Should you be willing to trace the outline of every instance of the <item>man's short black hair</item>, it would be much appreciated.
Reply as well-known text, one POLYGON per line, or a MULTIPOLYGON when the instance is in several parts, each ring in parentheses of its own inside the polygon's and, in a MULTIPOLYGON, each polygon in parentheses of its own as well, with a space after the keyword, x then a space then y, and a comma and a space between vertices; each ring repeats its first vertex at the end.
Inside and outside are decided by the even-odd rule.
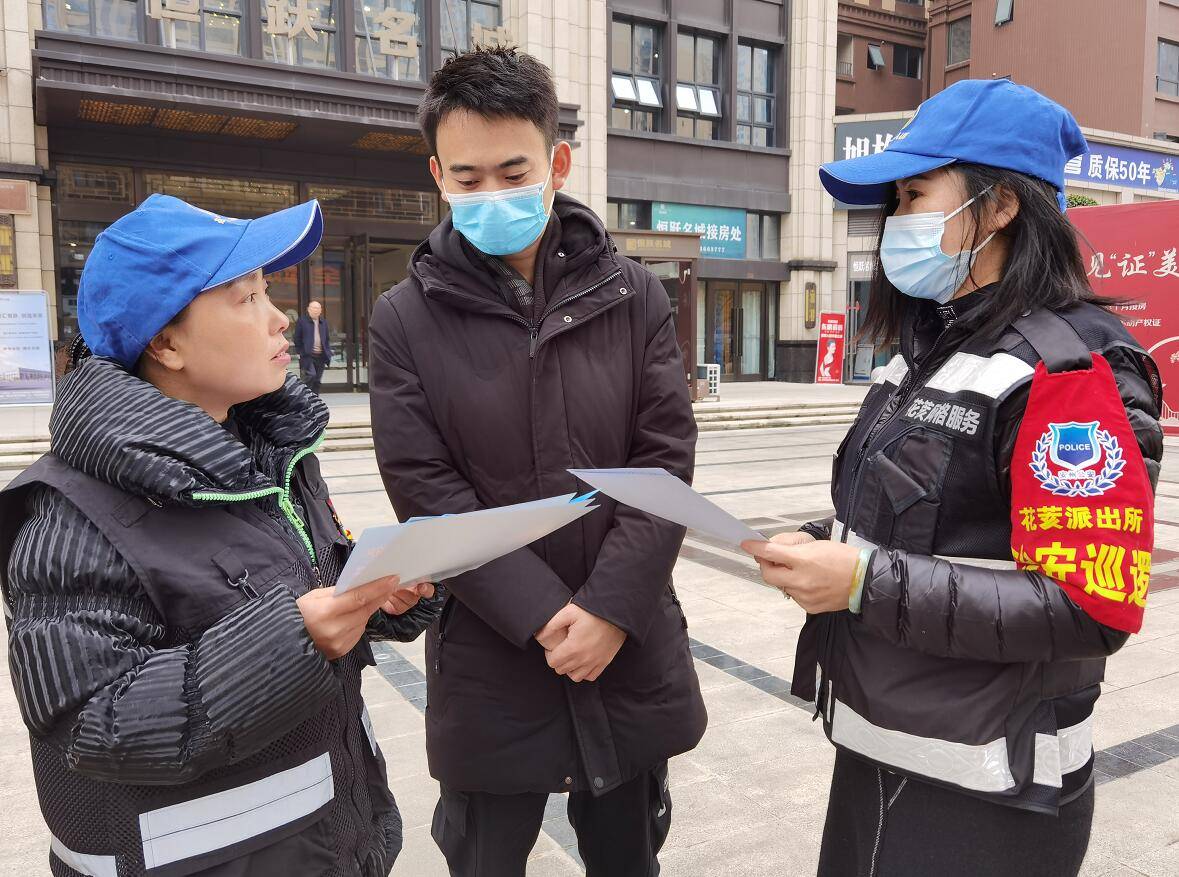
POLYGON ((532 56, 517 51, 516 47, 477 47, 449 60, 430 77, 427 89, 418 109, 418 122, 432 154, 436 154, 436 133, 441 120, 452 111, 469 111, 487 119, 522 118, 534 124, 544 136, 547 147, 551 149, 558 137, 558 101, 550 69, 532 56))

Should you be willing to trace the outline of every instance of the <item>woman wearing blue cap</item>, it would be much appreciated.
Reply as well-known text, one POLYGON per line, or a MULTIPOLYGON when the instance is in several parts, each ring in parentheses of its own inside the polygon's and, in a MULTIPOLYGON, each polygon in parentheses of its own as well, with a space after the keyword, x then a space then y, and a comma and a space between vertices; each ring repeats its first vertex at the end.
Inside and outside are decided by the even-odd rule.
POLYGON ((885 221, 865 333, 879 343, 899 342, 901 352, 879 373, 835 459, 832 492, 836 515, 765 543, 749 543, 767 579, 809 612, 799 643, 793 692, 813 700, 837 752, 819 868, 820 875, 1046 875, 1076 875, 1087 850, 1094 798, 1093 714, 1106 661, 1140 627, 1149 583, 1153 495, 1162 452, 1160 382, 1152 360, 1091 292, 1075 232, 1063 214, 1063 167, 1088 148, 1070 113, 1030 89, 1002 81, 962 81, 927 101, 884 153, 823 166, 821 178, 829 193, 850 204, 884 204, 885 221))
POLYGON ((323 231, 316 201, 250 221, 218 216, 171 197, 154 195, 99 236, 82 274, 78 307, 82 346, 62 384, 51 422, 51 451, 0 494, 0 554, 13 684, 28 727, 41 809, 51 833, 50 867, 56 877, 156 875, 386 875, 401 848, 401 822, 360 692, 361 670, 374 662, 368 638, 413 639, 436 615, 431 585, 402 590, 395 578, 375 581, 335 599, 331 589, 352 547, 334 513, 315 455, 329 417, 325 404, 287 372, 286 318, 268 300, 264 274, 297 264, 315 251, 323 231))

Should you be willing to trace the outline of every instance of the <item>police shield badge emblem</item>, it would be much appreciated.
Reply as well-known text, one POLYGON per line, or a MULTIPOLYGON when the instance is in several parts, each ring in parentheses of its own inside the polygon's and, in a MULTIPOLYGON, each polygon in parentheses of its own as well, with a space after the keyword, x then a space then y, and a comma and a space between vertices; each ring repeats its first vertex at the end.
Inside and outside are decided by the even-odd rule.
POLYGON ((1063 424, 1050 423, 1051 439, 1049 447, 1049 458, 1057 465, 1070 470, 1084 469, 1098 462, 1101 457, 1101 450, 1097 438, 1098 421, 1085 423, 1071 422, 1063 424))

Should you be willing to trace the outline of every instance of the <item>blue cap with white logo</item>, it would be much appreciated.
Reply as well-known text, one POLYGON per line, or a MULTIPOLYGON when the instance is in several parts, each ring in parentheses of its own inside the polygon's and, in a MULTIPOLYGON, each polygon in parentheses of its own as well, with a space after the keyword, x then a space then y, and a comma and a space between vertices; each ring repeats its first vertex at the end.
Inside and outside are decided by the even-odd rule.
POLYGON ((1057 189, 1059 206, 1064 210, 1064 167, 1069 160, 1090 150, 1076 121, 1067 109, 1030 88, 1004 80, 965 80, 954 84, 921 104, 916 114, 882 152, 822 165, 819 176, 829 194, 848 204, 878 204, 887 202, 892 184, 960 161, 1016 171, 1047 182, 1057 189))
POLYGON ((119 219, 99 235, 83 269, 78 292, 78 322, 83 339, 94 354, 114 359, 130 370, 153 337, 202 292, 244 276, 260 268, 267 274, 298 264, 316 251, 323 234, 323 218, 318 202, 314 200, 252 220, 225 217, 206 211, 172 196, 153 194, 133 211, 119 219))

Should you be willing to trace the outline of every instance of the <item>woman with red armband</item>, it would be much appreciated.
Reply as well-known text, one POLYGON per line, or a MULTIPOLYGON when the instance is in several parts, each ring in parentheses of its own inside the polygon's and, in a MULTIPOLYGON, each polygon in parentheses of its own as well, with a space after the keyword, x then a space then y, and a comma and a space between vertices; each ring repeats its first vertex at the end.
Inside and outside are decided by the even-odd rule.
POLYGON ((1027 88, 1002 80, 960 82, 929 100, 884 152, 823 167, 822 183, 841 202, 885 205, 886 220, 864 333, 880 343, 899 341, 900 352, 878 375, 835 459, 833 484, 834 517, 746 548, 759 557, 764 577, 809 612, 798 646, 793 693, 813 700, 837 752, 819 868, 819 875, 1072 877, 1078 873, 1088 844, 1094 802, 1092 720, 1107 657, 1141 627, 1149 580, 1153 530, 1153 493, 1162 452, 1160 381, 1150 358, 1090 290, 1075 231, 1064 216, 1063 166, 1088 147, 1068 110, 1027 88))

